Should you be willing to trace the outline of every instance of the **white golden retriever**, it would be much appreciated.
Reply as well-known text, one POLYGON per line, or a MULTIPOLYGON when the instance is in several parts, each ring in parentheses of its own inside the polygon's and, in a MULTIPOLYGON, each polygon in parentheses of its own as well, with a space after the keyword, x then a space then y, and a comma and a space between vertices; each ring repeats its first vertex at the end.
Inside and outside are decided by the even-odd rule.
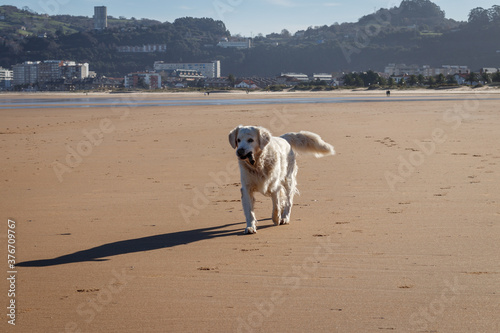
POLYGON ((263 127, 245 126, 240 125, 229 133, 229 141, 239 159, 241 178, 241 185, 242 203, 247 225, 244 233, 257 233, 257 222, 253 209, 255 200, 253 193, 257 191, 272 198, 273 206, 272 219, 275 225, 289 224, 294 194, 298 192, 296 188, 296 182, 297 168, 295 159, 297 152, 306 152, 313 153, 316 157, 320 157, 335 154, 334 147, 321 139, 319 135, 310 132, 302 131, 298 133, 288 133, 278 137, 273 137, 269 131, 263 127))

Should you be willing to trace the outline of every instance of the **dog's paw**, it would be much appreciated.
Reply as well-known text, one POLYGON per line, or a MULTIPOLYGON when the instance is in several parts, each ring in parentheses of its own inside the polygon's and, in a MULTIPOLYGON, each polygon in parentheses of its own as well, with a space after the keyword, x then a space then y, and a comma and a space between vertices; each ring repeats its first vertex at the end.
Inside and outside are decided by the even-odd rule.
POLYGON ((245 234, 253 234, 257 233, 257 231, 256 227, 247 227, 245 230, 245 234))
POLYGON ((279 224, 282 225, 286 225, 290 223, 290 219, 288 218, 286 218, 282 219, 284 218, 281 219, 279 224))

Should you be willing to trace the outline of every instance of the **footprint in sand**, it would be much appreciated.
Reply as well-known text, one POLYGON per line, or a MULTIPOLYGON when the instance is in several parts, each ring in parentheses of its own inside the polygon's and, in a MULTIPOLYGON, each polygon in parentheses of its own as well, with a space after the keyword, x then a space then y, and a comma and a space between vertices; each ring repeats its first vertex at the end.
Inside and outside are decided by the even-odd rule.
POLYGON ((86 293, 97 292, 101 290, 98 288, 92 288, 90 289, 77 289, 77 292, 80 293, 86 293))
POLYGON ((384 139, 380 140, 376 140, 374 141, 382 144, 389 148, 396 146, 397 146, 397 144, 394 140, 389 137, 385 137, 384 139))
POLYGON ((399 214, 403 213, 403 210, 402 209, 398 209, 386 208, 386 211, 390 214, 399 214))
POLYGON ((221 185, 225 188, 230 187, 239 187, 240 185, 240 183, 233 183, 229 184, 227 184, 221 185))
POLYGON ((198 267, 197 270, 204 271, 218 271, 218 269, 216 266, 215 268, 211 267, 198 267))
MULTIPOLYGON (((495 173, 494 168, 497 164, 498 163, 492 162, 487 158, 481 160, 479 165, 475 166, 477 170, 481 170, 485 174, 491 174, 495 173)), ((500 158, 499 156, 492 156, 491 154, 487 154, 486 156, 491 157, 491 155, 493 159, 500 158)), ((469 182, 471 183, 480 183, 479 179, 474 181, 469 182)), ((482 155, 474 155, 474 157, 482 157, 482 155)), ((469 178, 476 178, 476 176, 469 176, 469 178)))

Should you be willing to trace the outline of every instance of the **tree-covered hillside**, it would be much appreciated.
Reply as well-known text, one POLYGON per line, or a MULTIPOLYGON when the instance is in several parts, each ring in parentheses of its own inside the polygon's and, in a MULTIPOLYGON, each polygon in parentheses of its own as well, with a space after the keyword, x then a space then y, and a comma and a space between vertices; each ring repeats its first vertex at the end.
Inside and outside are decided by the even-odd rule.
POLYGON ((27 9, 18 9, 12 6, 0 6, 0 66, 8 67, 26 60, 64 59, 90 63, 91 70, 105 76, 122 76, 131 71, 152 69, 154 61, 179 62, 206 62, 214 60, 221 60, 223 76, 231 73, 237 76, 273 76, 284 71, 311 72, 357 71, 370 69, 382 71, 388 63, 400 63, 439 66, 446 64, 466 65, 474 69, 481 67, 499 67, 500 6, 494 6, 490 9, 476 8, 470 11, 468 22, 459 22, 446 18, 440 7, 428 0, 403 0, 399 6, 383 9, 360 18, 358 22, 327 25, 314 27, 292 34, 285 30, 265 36, 254 37, 252 49, 225 49, 215 46, 221 37, 231 37, 223 22, 207 18, 180 18, 171 23, 165 22, 108 17, 109 27, 103 31, 93 31, 92 18, 84 17, 39 15, 27 9), (117 46, 140 46, 146 44, 167 44, 167 53, 119 53, 117 46))

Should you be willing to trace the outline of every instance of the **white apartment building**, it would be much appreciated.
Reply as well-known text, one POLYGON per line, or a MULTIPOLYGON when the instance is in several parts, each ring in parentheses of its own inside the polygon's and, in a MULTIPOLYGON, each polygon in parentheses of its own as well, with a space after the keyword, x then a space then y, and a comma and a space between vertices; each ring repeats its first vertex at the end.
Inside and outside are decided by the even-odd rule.
POLYGON ((281 73, 281 77, 291 78, 301 82, 305 82, 309 81, 309 78, 307 74, 299 73, 281 73))
POLYGON ((419 66, 417 65, 410 65, 408 66, 404 64, 389 64, 385 69, 384 73, 390 75, 398 76, 405 75, 414 75, 435 76, 441 74, 445 75, 445 76, 459 73, 464 74, 469 72, 469 68, 467 66, 449 65, 444 65, 438 68, 434 68, 428 65, 419 66))
POLYGON ((156 61, 154 64, 154 70, 157 72, 167 71, 182 70, 192 70, 197 71, 207 78, 219 78, 221 74, 220 65, 220 61, 216 60, 209 63, 166 63, 162 61, 156 61))
POLYGON ((13 71, 6 69, 2 67, 0 67, 0 80, 12 80, 13 76, 13 71))
POLYGON ((78 79, 80 80, 89 77, 89 63, 77 63, 73 61, 64 61, 60 63, 60 77, 68 79, 78 79))
POLYGON ((144 53, 163 52, 167 52, 167 45, 165 44, 146 44, 148 45, 136 46, 119 46, 117 47, 117 51, 123 53, 144 53))
POLYGON ((227 38, 223 38, 217 45, 219 47, 226 48, 230 48, 247 49, 251 48, 251 39, 229 41, 227 38))
POLYGON ((11 85, 13 77, 13 71, 0 67, 0 89, 9 88, 11 87, 11 85))
POLYGON ((333 80, 333 76, 332 74, 324 73, 314 73, 313 76, 313 81, 331 81, 333 80))
MULTIPOLYGON (((389 65, 385 67, 385 69, 384 73, 390 75, 399 76, 405 74, 412 75, 416 75, 421 74, 421 70, 419 66, 417 65, 410 65, 408 66, 404 64, 389 64, 389 65)), ((423 69, 426 69, 426 66, 423 66, 423 69)))

